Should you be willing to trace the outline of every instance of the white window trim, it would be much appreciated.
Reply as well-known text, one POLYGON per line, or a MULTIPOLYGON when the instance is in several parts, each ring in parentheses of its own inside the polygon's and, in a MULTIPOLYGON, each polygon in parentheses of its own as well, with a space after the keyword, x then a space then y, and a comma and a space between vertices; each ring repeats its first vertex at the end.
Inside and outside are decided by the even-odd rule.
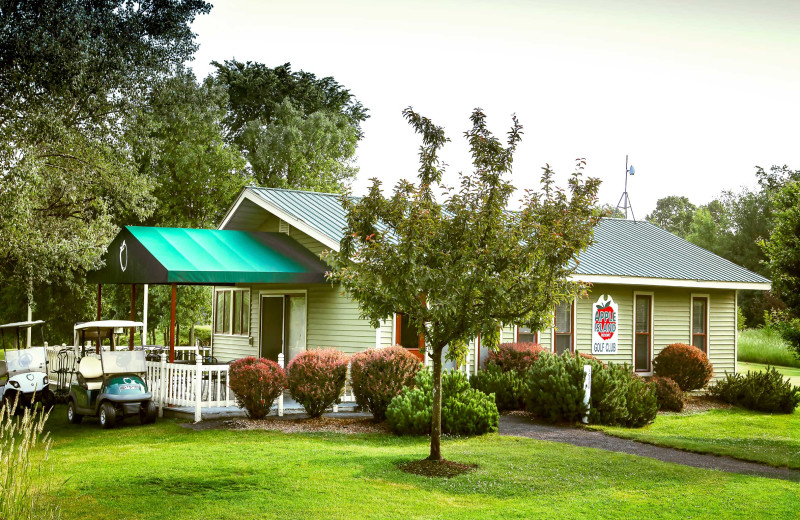
MULTIPOLYGON (((256 346, 259 358, 261 353, 260 349, 261 331, 261 300, 263 296, 276 296, 280 295, 285 296, 296 296, 303 295, 306 317, 306 327, 304 338, 304 349, 308 351, 308 291, 305 289, 281 290, 263 289, 258 291, 258 332, 259 330, 258 343, 256 346)), ((284 360, 287 365, 289 360, 284 360)), ((285 347, 285 337, 284 339, 284 349, 285 347)), ((252 299, 251 301, 251 308, 252 306, 252 299)))
POLYGON ((711 347, 710 334, 710 316, 711 298, 710 294, 704 293, 691 293, 689 302, 690 306, 689 338, 688 344, 693 346, 693 334, 694 312, 693 302, 694 298, 706 298, 706 314, 705 318, 706 330, 706 355, 710 358, 711 347))
POLYGON ((738 308, 738 290, 734 292, 734 328, 735 326, 734 335, 734 374, 738 374, 738 339, 739 335, 738 322, 738 317, 739 313, 738 308))
MULTIPOLYGON (((576 300, 570 301, 571 307, 571 353, 574 354, 577 352, 577 341, 575 324, 577 317, 576 300)), ((555 353, 556 326, 555 325, 556 320, 555 311, 555 305, 554 308, 554 313, 552 322, 550 344, 550 353, 555 353)), ((539 332, 535 331, 535 339, 538 339, 539 332)))
POLYGON ((215 287, 212 302, 212 336, 238 338, 247 338, 251 336, 250 326, 252 307, 252 292, 250 288, 238 287, 215 287), (216 308, 217 294, 225 291, 236 292, 246 292, 250 293, 248 315, 248 331, 246 335, 242 333, 238 334, 233 334, 233 305, 231 305, 229 316, 231 329, 231 333, 216 332, 216 308))
POLYGON ((632 318, 632 345, 631 356, 632 366, 635 374, 642 376, 649 376, 653 375, 654 346, 655 330, 655 326, 654 305, 655 301, 654 292, 650 291, 634 291, 633 295, 632 318), (649 363, 650 371, 637 371, 635 362, 636 360, 636 305, 638 296, 650 296, 650 344, 649 348, 650 356, 649 363))

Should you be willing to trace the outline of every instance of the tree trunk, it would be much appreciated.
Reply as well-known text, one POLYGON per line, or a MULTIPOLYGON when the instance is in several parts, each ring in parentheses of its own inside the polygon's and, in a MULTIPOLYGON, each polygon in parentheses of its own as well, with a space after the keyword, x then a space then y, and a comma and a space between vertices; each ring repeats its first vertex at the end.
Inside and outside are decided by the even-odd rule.
POLYGON ((432 414, 431 445, 430 454, 427 460, 442 461, 441 448, 441 436, 442 430, 441 423, 442 401, 442 348, 438 348, 432 350, 433 372, 433 407, 432 414))
POLYGON ((195 335, 194 330, 195 326, 193 322, 190 327, 189 338, 189 345, 194 347, 195 343, 195 335))

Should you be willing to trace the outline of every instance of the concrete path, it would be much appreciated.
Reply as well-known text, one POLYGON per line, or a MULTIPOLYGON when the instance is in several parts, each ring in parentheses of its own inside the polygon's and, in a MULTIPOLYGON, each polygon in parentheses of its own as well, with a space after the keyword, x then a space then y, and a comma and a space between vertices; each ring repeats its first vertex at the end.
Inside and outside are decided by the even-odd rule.
POLYGON ((652 458, 662 461, 700 468, 800 482, 800 471, 786 468, 778 468, 758 463, 742 461, 731 457, 692 453, 676 449, 656 446, 631 440, 614 437, 601 432, 577 428, 547 425, 536 423, 525 417, 508 415, 501 415, 499 423, 499 435, 526 437, 540 440, 560 442, 582 447, 588 447, 652 458))

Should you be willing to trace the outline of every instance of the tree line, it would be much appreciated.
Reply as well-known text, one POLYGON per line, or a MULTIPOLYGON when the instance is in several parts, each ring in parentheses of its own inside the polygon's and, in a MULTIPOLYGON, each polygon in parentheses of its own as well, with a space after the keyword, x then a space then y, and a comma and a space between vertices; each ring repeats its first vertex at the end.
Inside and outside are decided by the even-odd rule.
MULTIPOLYGON (((63 0, 14 0, 0 3, 0 241, 0 321, 24 319, 29 301, 33 303, 35 316, 48 318, 47 336, 51 342, 70 342, 73 323, 95 318, 96 288, 86 284, 86 273, 99 267, 107 245, 123 225, 214 228, 241 189, 247 185, 341 192, 358 173, 353 159, 368 112, 348 89, 333 79, 293 70, 289 62, 275 67, 232 59, 213 63, 214 73, 200 80, 188 66, 198 47, 190 25, 196 17, 210 13, 211 5, 202 0, 169 0, 162 2, 63 0)), ((178 321, 185 326, 210 322, 210 289, 184 286, 179 288, 178 321)), ((109 285, 103 289, 103 318, 130 317, 130 287, 109 285)), ((154 330, 166 330, 169 290, 151 287, 149 321, 154 330)))
POLYGON ((800 170, 793 170, 786 166, 773 166, 768 169, 756 167, 757 186, 753 189, 726 190, 708 204, 696 205, 684 196, 670 196, 659 199, 653 212, 645 218, 651 222, 693 243, 748 269, 771 279, 773 283, 773 291, 740 291, 739 304, 747 326, 754 327, 764 325, 765 315, 789 325, 785 337, 800 350, 800 286, 800 170))

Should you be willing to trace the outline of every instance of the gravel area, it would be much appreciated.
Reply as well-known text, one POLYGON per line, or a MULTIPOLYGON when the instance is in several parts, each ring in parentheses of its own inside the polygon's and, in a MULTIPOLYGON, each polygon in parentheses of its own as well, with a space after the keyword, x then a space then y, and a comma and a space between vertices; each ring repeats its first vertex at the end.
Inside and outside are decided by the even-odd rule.
POLYGON ((523 413, 515 413, 500 416, 499 434, 504 435, 525 437, 548 441, 560 442, 582 447, 588 447, 652 458, 662 461, 700 468, 800 482, 800 471, 784 468, 778 468, 758 463, 743 461, 729 457, 694 453, 671 448, 660 447, 631 440, 614 437, 601 432, 566 426, 547 425, 534 422, 523 413))

